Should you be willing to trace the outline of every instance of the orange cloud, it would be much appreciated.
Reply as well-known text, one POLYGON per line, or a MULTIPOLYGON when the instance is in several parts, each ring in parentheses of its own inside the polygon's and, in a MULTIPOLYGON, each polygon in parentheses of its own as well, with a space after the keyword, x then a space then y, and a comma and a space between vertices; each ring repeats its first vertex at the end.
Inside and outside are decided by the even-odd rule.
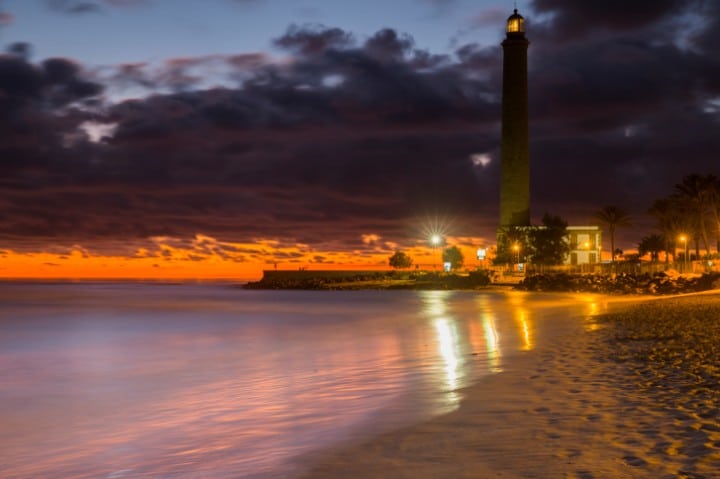
MULTIPOLYGON (((405 247, 392 243, 367 244, 361 249, 345 251, 319 249, 306 244, 286 244, 274 239, 258 239, 251 243, 225 242, 199 233, 194 238, 186 239, 163 237, 150 238, 148 243, 135 249, 131 255, 99 253, 92 246, 74 245, 68 253, 44 252, 19 252, 8 250, 0 252, 0 278, 96 279, 222 279, 242 281, 259 279, 264 269, 354 270, 388 270, 387 260, 396 247, 405 251, 420 269, 440 268, 442 250, 430 248, 422 242, 405 247)), ((472 268, 479 266, 475 256, 475 249, 480 240, 472 238, 448 238, 448 244, 459 246, 465 256, 465 267, 472 268)))

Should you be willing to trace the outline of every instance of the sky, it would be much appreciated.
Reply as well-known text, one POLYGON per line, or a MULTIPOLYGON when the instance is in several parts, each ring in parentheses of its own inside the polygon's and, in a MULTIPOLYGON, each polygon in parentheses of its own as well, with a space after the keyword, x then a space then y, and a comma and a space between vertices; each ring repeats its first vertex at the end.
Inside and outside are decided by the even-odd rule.
MULTIPOLYGON (((0 277, 201 277, 256 278, 264 268, 378 268, 397 248, 409 253, 418 264, 434 264, 441 253, 429 247, 427 237, 436 231, 463 250, 471 267, 476 247, 493 247, 498 220, 501 71, 503 28, 515 2, 492 0, 297 1, 267 0, 0 0, 0 123, 0 277)), ((720 2, 709 0, 658 0, 579 2, 572 0, 518 0, 529 41, 531 207, 534 224, 548 211, 576 225, 596 224, 592 214, 607 204, 630 211, 635 226, 618 231, 618 247, 632 250, 642 236, 655 232, 647 209, 690 173, 720 175, 718 122, 720 114, 720 2)))

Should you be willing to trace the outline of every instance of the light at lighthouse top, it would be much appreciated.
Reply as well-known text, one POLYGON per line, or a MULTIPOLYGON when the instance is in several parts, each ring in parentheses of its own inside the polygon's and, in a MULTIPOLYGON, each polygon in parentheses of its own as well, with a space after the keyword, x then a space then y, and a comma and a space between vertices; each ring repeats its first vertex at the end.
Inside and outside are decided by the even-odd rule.
POLYGON ((506 32, 509 34, 517 33, 521 34, 525 32, 525 27, 524 25, 525 21, 523 17, 519 15, 517 9, 514 9, 514 13, 508 18, 506 32))

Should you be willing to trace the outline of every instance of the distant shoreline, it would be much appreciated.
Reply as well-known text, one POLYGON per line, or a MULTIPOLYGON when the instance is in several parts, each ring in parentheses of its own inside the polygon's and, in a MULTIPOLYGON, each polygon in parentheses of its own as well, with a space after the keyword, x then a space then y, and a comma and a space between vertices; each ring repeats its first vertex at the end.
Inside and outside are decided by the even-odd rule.
POLYGON ((250 289, 269 289, 326 290, 472 290, 485 288, 492 284, 490 271, 476 271, 466 274, 444 273, 420 271, 317 271, 295 270, 273 270, 264 272, 263 278, 259 281, 247 283, 243 288, 250 289))
POLYGON ((690 276, 682 276, 672 272, 653 274, 624 274, 610 275, 557 273, 493 278, 494 273, 487 270, 478 270, 463 274, 451 273, 390 271, 386 272, 275 270, 265 272, 261 280, 244 284, 244 289, 281 290, 486 290, 491 287, 511 287, 518 290, 536 292, 580 292, 615 295, 649 295, 662 296, 720 289, 720 272, 713 272, 690 276))

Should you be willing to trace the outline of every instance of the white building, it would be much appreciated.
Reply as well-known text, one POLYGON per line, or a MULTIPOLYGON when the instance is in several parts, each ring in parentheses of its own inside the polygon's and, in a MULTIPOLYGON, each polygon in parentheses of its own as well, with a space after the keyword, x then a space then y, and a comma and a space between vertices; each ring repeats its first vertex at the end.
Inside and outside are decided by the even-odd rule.
POLYGON ((568 235, 568 239, 571 249, 569 254, 566 258, 565 264, 572 265, 593 264, 601 261, 602 230, 597 226, 567 226, 568 235))

